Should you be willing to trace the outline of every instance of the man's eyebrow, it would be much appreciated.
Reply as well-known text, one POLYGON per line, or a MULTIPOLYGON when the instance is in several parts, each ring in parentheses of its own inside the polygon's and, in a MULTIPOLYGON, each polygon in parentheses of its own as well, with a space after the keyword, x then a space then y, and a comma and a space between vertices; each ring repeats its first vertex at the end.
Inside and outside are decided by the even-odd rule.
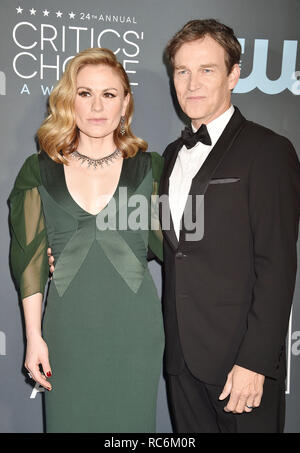
POLYGON ((208 64, 203 64, 199 66, 202 68, 213 67, 217 67, 220 65, 213 63, 206 63, 208 64))
POLYGON ((175 69, 186 69, 188 68, 184 65, 175 65, 175 69))
MULTIPOLYGON (((201 63, 200 68, 217 67, 220 65, 213 63, 205 63, 207 64, 202 64, 201 63)), ((175 69, 188 69, 187 66, 183 65, 175 65, 175 69)))

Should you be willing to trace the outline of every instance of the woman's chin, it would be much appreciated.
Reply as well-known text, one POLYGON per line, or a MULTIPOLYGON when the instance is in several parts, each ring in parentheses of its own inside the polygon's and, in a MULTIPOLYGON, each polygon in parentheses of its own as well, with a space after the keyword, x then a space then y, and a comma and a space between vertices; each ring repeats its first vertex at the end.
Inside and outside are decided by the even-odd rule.
POLYGON ((113 134, 114 131, 101 130, 98 126, 98 128, 95 128, 87 130, 80 130, 80 134, 92 139, 101 139, 113 134))

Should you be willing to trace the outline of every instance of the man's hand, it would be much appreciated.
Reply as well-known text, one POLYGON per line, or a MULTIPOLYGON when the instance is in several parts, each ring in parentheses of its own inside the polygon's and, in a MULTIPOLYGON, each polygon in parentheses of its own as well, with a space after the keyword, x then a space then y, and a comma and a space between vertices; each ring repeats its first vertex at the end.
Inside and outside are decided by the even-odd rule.
POLYGON ((253 408, 259 407, 263 392, 263 388, 265 377, 262 375, 237 365, 234 366, 229 374, 225 385, 219 399, 223 400, 230 395, 230 399, 224 409, 227 412, 240 413, 247 412, 251 412, 253 408))
POLYGON ((54 258, 51 253, 52 253, 51 248, 48 248, 47 250, 48 260, 50 271, 50 273, 53 273, 55 269, 54 264, 53 266, 54 260, 54 258))

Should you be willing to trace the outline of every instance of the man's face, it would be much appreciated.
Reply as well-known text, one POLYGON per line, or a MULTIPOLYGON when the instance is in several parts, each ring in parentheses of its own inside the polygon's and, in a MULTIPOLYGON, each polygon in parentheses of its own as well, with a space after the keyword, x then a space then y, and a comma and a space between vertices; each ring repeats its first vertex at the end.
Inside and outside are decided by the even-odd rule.
POLYGON ((190 42, 184 43, 177 51, 174 58, 174 83, 179 103, 182 109, 188 117, 192 120, 192 124, 198 129, 202 123, 207 124, 219 116, 229 108, 231 103, 231 90, 234 88, 238 81, 240 73, 239 67, 236 63, 228 76, 225 61, 225 51, 221 45, 217 43, 214 39, 207 35, 203 38, 190 42))

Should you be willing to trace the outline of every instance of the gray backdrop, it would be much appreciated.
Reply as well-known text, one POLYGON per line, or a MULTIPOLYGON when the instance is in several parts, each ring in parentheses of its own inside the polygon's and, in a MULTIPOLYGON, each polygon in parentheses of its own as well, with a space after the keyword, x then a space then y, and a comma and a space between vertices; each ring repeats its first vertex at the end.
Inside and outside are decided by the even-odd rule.
MULTIPOLYGON (((134 122, 134 132, 148 141, 150 150, 162 153, 166 145, 177 137, 183 125, 173 106, 168 76, 163 61, 162 53, 168 39, 187 21, 193 18, 216 18, 233 27, 244 49, 241 62, 242 78, 233 95, 233 101, 247 118, 260 123, 290 138, 299 153, 300 149, 299 125, 300 75, 300 61, 298 48, 300 15, 300 0, 294 0, 178 0, 38 0, 0 0, 0 101, 1 171, 0 176, 1 220, 1 262, 0 350, 0 432, 42 432, 42 409, 40 389, 32 387, 23 374, 24 344, 21 313, 8 265, 9 237, 7 199, 18 171, 25 158, 35 151, 34 135, 45 115, 48 94, 63 70, 66 60, 80 50, 93 46, 108 47, 115 51, 128 72, 133 88, 137 113, 134 122)), ((289 333, 287 340, 288 362, 286 432, 300 432, 299 415, 300 391, 300 306, 299 301, 300 285, 298 276, 289 333)), ((172 432, 166 399, 165 382, 162 377, 158 398, 157 432, 172 432)), ((155 263, 150 263, 159 293, 161 289, 160 267, 155 263)))

